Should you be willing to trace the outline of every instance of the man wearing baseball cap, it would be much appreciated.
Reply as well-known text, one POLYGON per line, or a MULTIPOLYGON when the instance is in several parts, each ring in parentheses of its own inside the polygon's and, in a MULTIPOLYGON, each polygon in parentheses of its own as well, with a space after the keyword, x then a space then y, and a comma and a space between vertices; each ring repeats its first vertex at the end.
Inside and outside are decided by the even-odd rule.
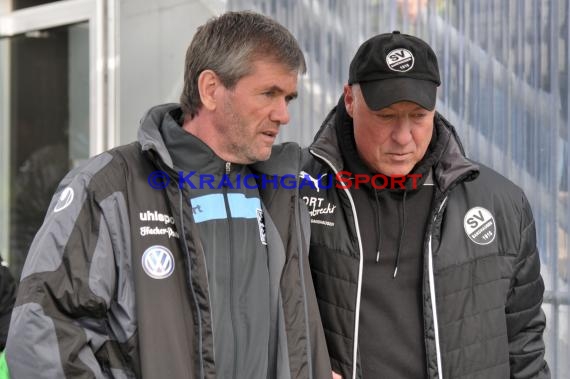
POLYGON ((348 184, 366 183, 360 186, 303 187, 303 196, 311 211, 311 234, 310 262, 335 378, 371 379, 382 378, 550 378, 544 355, 543 336, 545 317, 541 307, 544 289, 531 209, 521 189, 494 171, 467 158, 453 126, 435 110, 437 90, 440 80, 437 58, 430 46, 420 39, 395 31, 373 37, 362 44, 351 62, 348 82, 337 105, 327 117, 309 149, 303 170, 314 178, 351 174, 348 184), (375 181, 379 176, 406 177, 401 188, 390 189, 375 181))

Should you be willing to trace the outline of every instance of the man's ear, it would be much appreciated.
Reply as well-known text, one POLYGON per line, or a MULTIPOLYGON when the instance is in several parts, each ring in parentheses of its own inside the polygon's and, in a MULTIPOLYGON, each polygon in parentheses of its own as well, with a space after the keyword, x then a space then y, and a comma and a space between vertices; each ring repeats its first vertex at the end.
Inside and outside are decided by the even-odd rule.
POLYGON ((217 91, 223 88, 223 86, 217 74, 213 71, 208 69, 201 72, 198 78, 198 89, 203 107, 211 111, 215 110, 217 105, 216 96, 216 91, 217 91))
POLYGON ((345 83, 344 88, 344 101, 346 110, 348 114, 352 117, 353 117, 354 96, 353 87, 345 83))

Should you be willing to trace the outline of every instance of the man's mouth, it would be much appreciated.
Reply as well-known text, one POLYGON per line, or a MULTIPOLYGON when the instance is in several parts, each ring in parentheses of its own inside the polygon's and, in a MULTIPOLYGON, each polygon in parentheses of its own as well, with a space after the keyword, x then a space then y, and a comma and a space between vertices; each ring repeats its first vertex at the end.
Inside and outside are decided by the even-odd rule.
POLYGON ((266 131, 262 132, 262 134, 269 137, 274 138, 276 137, 278 133, 273 131, 266 131))

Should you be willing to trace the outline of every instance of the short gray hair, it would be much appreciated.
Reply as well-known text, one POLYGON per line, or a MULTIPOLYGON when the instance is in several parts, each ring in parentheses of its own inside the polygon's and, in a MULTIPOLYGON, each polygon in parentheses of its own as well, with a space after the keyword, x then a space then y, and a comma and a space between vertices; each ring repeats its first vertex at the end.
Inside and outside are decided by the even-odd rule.
POLYGON ((241 78, 249 74, 254 60, 261 59, 273 60, 277 63, 300 73, 305 73, 306 67, 304 56, 295 38, 285 27, 268 17, 257 13, 246 11, 239 12, 228 12, 218 17, 213 18, 198 28, 188 49, 186 55, 184 75, 184 86, 180 99, 181 106, 184 113, 192 118, 196 116, 202 105, 198 88, 198 77, 205 70, 210 69, 218 75, 223 85, 231 90, 241 78))

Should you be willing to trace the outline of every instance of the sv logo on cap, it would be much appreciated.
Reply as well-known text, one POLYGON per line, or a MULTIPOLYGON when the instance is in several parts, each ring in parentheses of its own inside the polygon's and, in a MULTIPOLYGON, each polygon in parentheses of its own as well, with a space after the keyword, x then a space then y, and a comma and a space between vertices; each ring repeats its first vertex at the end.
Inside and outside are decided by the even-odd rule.
POLYGON ((403 48, 399 48, 391 51, 387 54, 386 58, 386 62, 389 68, 394 71, 399 72, 406 72, 413 68, 414 64, 414 57, 412 53, 408 50, 403 48))

